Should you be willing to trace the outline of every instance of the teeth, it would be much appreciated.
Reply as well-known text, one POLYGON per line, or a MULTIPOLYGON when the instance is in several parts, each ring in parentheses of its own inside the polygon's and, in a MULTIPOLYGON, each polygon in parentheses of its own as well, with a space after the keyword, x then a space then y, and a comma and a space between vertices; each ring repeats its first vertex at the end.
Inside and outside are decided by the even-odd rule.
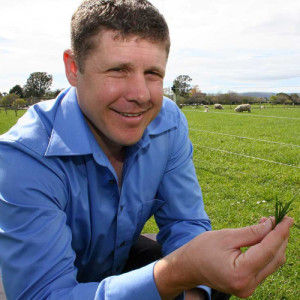
POLYGON ((131 114, 127 113, 119 113, 120 115, 130 117, 136 117, 141 115, 142 113, 131 114))

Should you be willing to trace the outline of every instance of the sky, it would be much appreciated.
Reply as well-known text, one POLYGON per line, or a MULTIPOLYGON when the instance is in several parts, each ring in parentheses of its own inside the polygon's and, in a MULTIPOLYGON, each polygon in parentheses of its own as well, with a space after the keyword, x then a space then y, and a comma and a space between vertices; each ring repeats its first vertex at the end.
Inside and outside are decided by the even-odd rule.
MULTIPOLYGON (((174 79, 180 75, 189 75, 192 79, 191 85, 198 85, 200 90, 205 93, 247 92, 254 91, 273 92, 300 93, 300 0, 156 0, 150 0, 160 11, 168 22, 172 44, 164 83, 164 87, 171 87, 174 79)), ((24 86, 30 74, 34 72, 46 72, 53 75, 52 90, 64 88, 70 86, 65 77, 62 56, 64 50, 70 47, 70 40, 69 33, 71 16, 82 0, 0 0, 0 92, 7 92, 14 86, 18 84, 24 86)))

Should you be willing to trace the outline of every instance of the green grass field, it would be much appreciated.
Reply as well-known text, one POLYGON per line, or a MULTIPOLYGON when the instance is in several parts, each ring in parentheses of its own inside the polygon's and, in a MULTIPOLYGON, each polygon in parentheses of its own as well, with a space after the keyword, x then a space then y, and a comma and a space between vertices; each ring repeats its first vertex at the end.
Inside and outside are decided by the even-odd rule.
MULTIPOLYGON (((234 228, 257 223, 261 216, 267 216, 274 215, 274 201, 277 194, 280 200, 287 201, 300 190, 300 108, 281 108, 253 109, 251 113, 235 113, 232 107, 226 107, 221 111, 210 110, 206 113, 201 109, 183 108, 189 124, 191 140, 194 146, 194 161, 199 181, 202 189, 206 210, 210 217, 214 229, 234 228)), ((300 230, 293 226, 287 251, 287 262, 281 269, 267 279, 263 283, 249 299, 254 300, 299 300, 300 272, 300 230)), ((3 110, 0 113, 0 133, 6 132, 17 120, 14 111, 9 111, 7 116, 3 110)), ((293 210, 289 213, 295 220, 296 224, 300 225, 300 194, 293 204, 293 210)), ((144 227, 144 232, 157 232, 157 227, 152 217, 144 227)), ((231 300, 240 299, 232 296, 231 300)))
POLYGON ((4 133, 5 132, 9 129, 17 122, 18 118, 24 114, 25 112, 25 110, 19 110, 17 113, 17 118, 14 110, 7 110, 7 115, 5 111, 1 106, 0 109, 0 134, 4 133))
MULTIPOLYGON (((251 113, 236 113, 229 106, 219 112, 211 108, 206 114, 203 108, 195 109, 191 107, 184 107, 183 111, 187 118, 190 130, 190 138, 194 146, 194 163, 196 168, 198 179, 202 189, 206 210, 211 219, 213 229, 232 228, 251 225, 258 222, 261 216, 267 216, 274 215, 274 203, 276 194, 281 201, 287 201, 300 190, 300 108, 281 108, 253 109, 251 113)), ((263 284, 258 287, 254 295, 248 298, 252 300, 298 300, 300 292, 300 230, 293 226, 287 251, 287 262, 280 270, 265 280, 263 284)), ((292 205, 293 209, 289 214, 295 219, 295 223, 300 225, 300 193, 292 205)), ((153 218, 145 225, 144 232, 156 232, 157 228, 153 218)), ((232 297, 232 300, 240 298, 232 297)))

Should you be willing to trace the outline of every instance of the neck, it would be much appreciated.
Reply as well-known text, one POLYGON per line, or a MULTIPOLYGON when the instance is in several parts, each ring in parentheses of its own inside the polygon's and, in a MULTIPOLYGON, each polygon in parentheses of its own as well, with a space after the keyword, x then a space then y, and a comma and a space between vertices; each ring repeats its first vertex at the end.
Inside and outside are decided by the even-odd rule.
POLYGON ((122 179, 122 175, 123 165, 125 157, 125 146, 123 146, 113 142, 106 138, 106 137, 102 132, 98 130, 90 120, 86 118, 88 124, 97 142, 111 163, 116 172, 116 173, 118 177, 119 185, 121 185, 122 179))

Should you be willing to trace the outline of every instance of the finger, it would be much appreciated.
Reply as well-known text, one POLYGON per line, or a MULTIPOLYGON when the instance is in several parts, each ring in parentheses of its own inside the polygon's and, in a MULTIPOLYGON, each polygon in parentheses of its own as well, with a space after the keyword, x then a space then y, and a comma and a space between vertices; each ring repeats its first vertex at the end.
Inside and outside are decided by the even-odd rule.
POLYGON ((277 254, 271 262, 267 265, 256 275, 256 279, 257 283, 258 284, 264 280, 267 277, 272 274, 285 263, 286 257, 285 255, 286 249, 288 242, 288 238, 287 238, 282 245, 279 250, 277 254))
MULTIPOLYGON (((274 230, 269 233, 263 240, 256 245, 247 250, 247 251, 239 256, 236 263, 249 268, 249 270, 255 274, 257 274, 263 270, 275 258, 286 243, 289 235, 289 230, 293 223, 291 218, 285 218, 281 223, 276 226, 274 230)), ((268 222, 267 220, 264 224, 268 222)))
POLYGON ((261 224, 265 222, 268 218, 264 217, 262 217, 259 222, 259 224, 261 224))
POLYGON ((269 219, 271 219, 272 223, 272 228, 276 227, 275 226, 275 218, 276 217, 272 216, 268 218, 264 217, 261 218, 259 224, 261 224, 265 222, 269 219))
POLYGON ((233 230, 236 236, 235 243, 234 247, 235 246, 236 248, 247 247, 252 246, 262 241, 265 236, 272 231, 273 226, 272 219, 268 218, 266 221, 260 224, 236 229, 233 230))
POLYGON ((284 243, 282 245, 280 249, 280 254, 273 259, 269 264, 256 274, 251 273, 253 274, 252 275, 248 273, 248 280, 246 287, 239 296, 244 296, 248 297, 248 295, 252 295, 254 291, 261 282, 265 279, 271 274, 275 272, 283 263, 285 259, 285 255, 284 255, 288 240, 287 238, 284 243))

